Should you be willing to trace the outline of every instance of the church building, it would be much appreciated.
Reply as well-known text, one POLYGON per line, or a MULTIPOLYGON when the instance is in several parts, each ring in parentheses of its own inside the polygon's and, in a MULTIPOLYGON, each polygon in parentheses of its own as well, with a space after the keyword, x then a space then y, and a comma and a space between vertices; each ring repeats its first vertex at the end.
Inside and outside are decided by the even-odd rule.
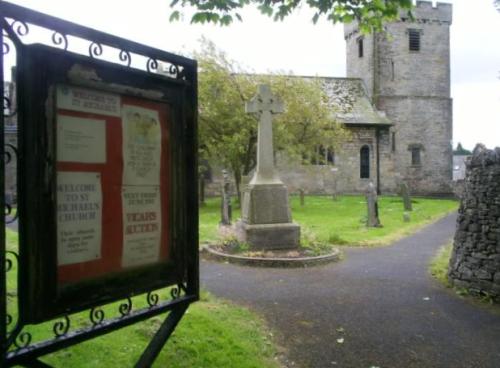
POLYGON ((334 191, 341 193, 357 193, 365 191, 369 182, 373 182, 379 193, 395 193, 400 182, 406 182, 413 194, 432 195, 446 195, 451 193, 452 167, 452 102, 450 96, 450 26, 452 22, 452 4, 438 3, 434 6, 431 1, 417 1, 412 20, 406 14, 397 21, 385 25, 385 33, 362 34, 355 23, 343 26, 347 52, 347 78, 321 78, 336 117, 350 132, 351 138, 333 152, 323 149, 325 158, 314 165, 301 165, 283 160, 277 164, 280 177, 292 193, 302 189, 309 193, 328 193, 334 191))

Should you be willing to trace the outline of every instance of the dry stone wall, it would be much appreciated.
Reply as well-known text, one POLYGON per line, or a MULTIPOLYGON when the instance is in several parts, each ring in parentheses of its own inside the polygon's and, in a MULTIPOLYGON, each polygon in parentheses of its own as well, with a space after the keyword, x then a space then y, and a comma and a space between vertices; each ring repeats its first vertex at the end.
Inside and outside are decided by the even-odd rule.
POLYGON ((465 183, 465 191, 461 200, 452 256, 450 261, 449 274, 449 280, 454 286, 467 289, 469 293, 487 295, 500 302, 500 148, 489 150, 479 144, 474 151, 472 158, 467 163, 465 183))

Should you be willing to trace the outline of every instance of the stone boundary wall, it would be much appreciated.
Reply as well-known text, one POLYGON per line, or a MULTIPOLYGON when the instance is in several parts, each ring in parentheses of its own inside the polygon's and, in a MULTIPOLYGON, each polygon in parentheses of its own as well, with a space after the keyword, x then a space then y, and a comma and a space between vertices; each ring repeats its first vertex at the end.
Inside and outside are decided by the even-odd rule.
POLYGON ((461 199, 452 255, 450 260, 448 277, 451 283, 456 287, 467 289, 471 294, 491 296, 495 301, 500 301, 500 148, 489 150, 479 144, 475 149, 472 158, 467 162, 465 182, 465 190, 461 199))

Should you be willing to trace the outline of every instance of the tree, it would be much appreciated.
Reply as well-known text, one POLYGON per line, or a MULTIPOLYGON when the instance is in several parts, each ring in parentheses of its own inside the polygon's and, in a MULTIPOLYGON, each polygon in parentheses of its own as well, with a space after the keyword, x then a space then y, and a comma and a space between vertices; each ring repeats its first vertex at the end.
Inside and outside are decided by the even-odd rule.
MULTIPOLYGON (((191 19, 191 23, 213 23, 223 25, 229 25, 235 19, 242 20, 240 12, 243 8, 252 4, 257 6, 261 13, 277 20, 283 20, 295 10, 305 4, 314 10, 312 20, 315 24, 320 18, 325 18, 333 23, 349 23, 354 20, 358 21, 362 30, 366 32, 382 30, 383 22, 393 20, 398 17, 400 10, 406 10, 411 17, 412 0, 284 0, 171 0, 171 8, 191 6, 197 9, 191 19)), ((174 10, 170 16, 170 20, 178 20, 181 14, 179 10, 174 10)))
POLYGON ((470 150, 464 149, 460 142, 457 145, 456 149, 453 152, 454 155, 472 155, 472 152, 470 150))
POLYGON ((198 91, 199 109, 199 138, 200 156, 212 162, 217 163, 232 171, 239 198, 242 175, 247 175, 256 167, 257 121, 255 117, 245 113, 244 105, 257 93, 257 85, 263 83, 269 84, 273 92, 281 97, 285 104, 285 113, 278 115, 273 121, 274 147, 276 151, 283 152, 288 156, 298 160, 313 150, 316 145, 334 146, 348 134, 333 118, 332 110, 328 105, 328 99, 321 87, 319 80, 312 78, 308 80, 298 77, 279 75, 256 75, 248 74, 232 61, 211 42, 203 40, 202 51, 194 54, 199 63, 199 87, 198 91))

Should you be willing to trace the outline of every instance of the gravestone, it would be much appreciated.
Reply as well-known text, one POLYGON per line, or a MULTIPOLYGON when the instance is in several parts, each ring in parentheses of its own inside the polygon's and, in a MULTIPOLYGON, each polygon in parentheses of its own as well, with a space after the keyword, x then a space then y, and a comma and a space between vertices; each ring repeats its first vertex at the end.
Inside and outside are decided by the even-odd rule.
POLYGON ((382 227, 379 219, 378 206, 378 198, 376 189, 372 182, 370 182, 367 189, 366 193, 367 209, 367 227, 382 227))
POLYGON ((300 205, 303 206, 305 205, 305 198, 304 189, 300 188, 302 189, 299 189, 300 205))
POLYGON ((230 181, 229 176, 227 170, 222 170, 223 178, 221 198, 221 220, 219 224, 222 225, 227 226, 231 225, 232 213, 231 199, 230 190, 230 181))
POLYGON ((404 206, 404 210, 407 211, 412 211, 412 205, 411 198, 410 198, 408 185, 404 182, 401 182, 399 186, 399 192, 403 200, 404 206))
POLYGON ((249 244, 252 249, 286 249, 298 247, 300 238, 300 226, 292 222, 287 189, 276 173, 274 166, 272 124, 272 114, 283 113, 283 104, 276 96, 272 95, 270 88, 266 85, 259 85, 257 94, 246 105, 246 112, 256 115, 259 119, 257 149, 257 165, 256 170, 244 194, 242 210, 242 223, 240 227, 243 239, 249 244))

